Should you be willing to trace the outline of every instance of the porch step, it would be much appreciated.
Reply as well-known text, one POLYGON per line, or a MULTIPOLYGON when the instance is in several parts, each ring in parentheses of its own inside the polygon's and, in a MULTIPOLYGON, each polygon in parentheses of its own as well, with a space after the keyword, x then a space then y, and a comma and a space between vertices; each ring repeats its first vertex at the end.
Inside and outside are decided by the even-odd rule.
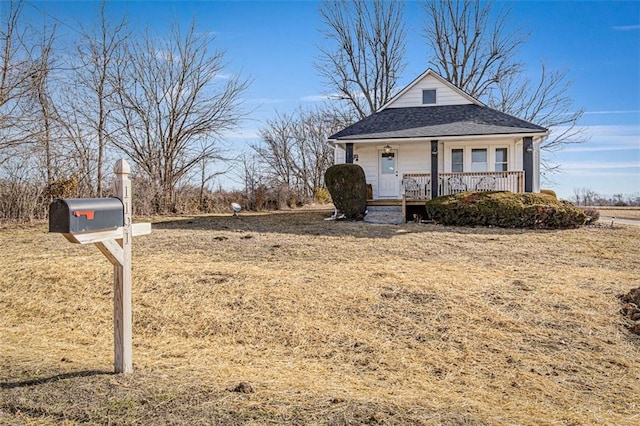
POLYGON ((367 213, 364 218, 364 221, 369 223, 386 224, 399 224, 403 223, 402 211, 402 207, 398 206, 367 206, 367 213))

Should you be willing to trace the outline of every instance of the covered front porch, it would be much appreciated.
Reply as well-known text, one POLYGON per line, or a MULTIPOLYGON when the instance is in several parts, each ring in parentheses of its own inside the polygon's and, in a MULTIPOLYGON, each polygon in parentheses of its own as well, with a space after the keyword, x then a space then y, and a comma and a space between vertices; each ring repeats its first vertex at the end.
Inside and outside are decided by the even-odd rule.
POLYGON ((433 197, 433 194, 442 195, 450 195, 466 191, 507 191, 517 193, 525 192, 524 171, 503 171, 499 172, 471 172, 449 173, 438 173, 435 183, 430 173, 406 173, 402 174, 400 198, 374 199, 367 199, 367 207, 395 207, 401 210, 403 221, 407 220, 407 214, 413 207, 413 211, 420 211, 425 202, 433 197))
POLYGON ((354 163, 359 165, 364 171, 369 190, 368 199, 385 201, 406 199, 424 201, 440 195, 448 195, 466 191, 486 191, 539 192, 538 167, 538 147, 531 137, 515 138, 510 136, 505 138, 463 140, 455 139, 443 141, 405 141, 393 144, 368 142, 336 144, 336 162, 354 163))

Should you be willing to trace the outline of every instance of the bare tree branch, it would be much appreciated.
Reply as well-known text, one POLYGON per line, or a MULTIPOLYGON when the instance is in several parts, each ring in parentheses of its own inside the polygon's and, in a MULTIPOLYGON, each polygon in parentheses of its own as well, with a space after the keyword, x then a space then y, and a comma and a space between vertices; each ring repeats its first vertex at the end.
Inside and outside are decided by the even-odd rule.
POLYGON ((424 33, 427 42, 433 52, 430 63, 436 71, 457 87, 474 97, 479 98, 486 96, 490 87, 504 79, 520 72, 521 65, 516 59, 518 49, 530 35, 519 28, 509 31, 509 9, 501 8, 493 15, 493 4, 489 2, 482 3, 478 0, 428 0, 423 4, 427 15, 427 22, 424 33))
POLYGON ((147 33, 141 41, 130 46, 114 77, 118 107, 113 117, 119 125, 110 135, 110 141, 130 156, 138 166, 157 186, 163 198, 157 202, 159 211, 170 210, 177 182, 205 158, 216 158, 221 152, 217 140, 227 131, 233 129, 243 117, 239 98, 249 85, 237 75, 225 80, 220 75, 225 65, 223 51, 209 52, 208 47, 214 40, 209 34, 197 34, 193 25, 184 36, 178 27, 173 27, 170 37, 158 40, 147 33))
POLYGON ((312 199, 317 189, 324 187, 324 174, 327 168, 333 164, 333 149, 327 142, 328 136, 349 124, 330 107, 311 109, 299 109, 292 115, 279 115, 273 120, 268 121, 266 126, 260 133, 262 142, 251 146, 264 166, 267 176, 279 184, 285 185, 294 191, 297 196, 304 201, 312 199))
POLYGON ((33 97, 35 104, 35 110, 31 121, 33 137, 39 142, 44 156, 47 187, 51 186, 54 180, 53 159, 54 155, 59 155, 54 146, 54 140, 53 133, 55 130, 55 124, 57 120, 57 111, 53 100, 52 93, 54 91, 51 87, 53 61, 52 54, 52 49, 55 38, 55 26, 48 35, 45 27, 42 41, 37 52, 38 57, 32 59, 32 66, 30 86, 30 92, 33 97))
MULTIPOLYGON (((510 10, 501 4, 496 8, 494 2, 475 0, 426 0, 424 6, 428 18, 424 33, 432 52, 431 63, 435 70, 456 86, 491 107, 550 129, 552 134, 542 145, 542 149, 549 151, 561 150, 566 145, 585 141, 583 131, 577 124, 583 113, 582 109, 574 109, 569 92, 571 85, 566 71, 549 71, 544 63, 541 64, 540 77, 535 81, 529 77, 524 66, 517 58, 519 47, 525 43, 529 34, 519 27, 513 27, 509 20, 510 10)), ((555 169, 553 165, 543 162, 543 167, 548 171, 555 169)))
MULTIPOLYGON (((0 30, 0 155, 2 150, 18 146, 31 140, 30 129, 25 129, 22 120, 24 116, 23 109, 25 100, 28 100, 30 92, 33 67, 31 61, 31 49, 25 43, 25 29, 19 25, 23 2, 11 0, 4 8, 0 30)), ((6 157, 0 156, 0 165, 6 157)))
POLYGON ((572 82, 568 80, 566 71, 548 71, 546 65, 542 61, 539 81, 534 81, 522 74, 514 75, 500 81, 492 91, 487 101, 488 105, 496 109, 552 129, 551 136, 542 143, 542 148, 548 151, 559 151, 569 144, 585 142, 584 130, 576 124, 584 112, 582 109, 574 110, 573 101, 568 93, 572 82))
POLYGON ((347 102, 358 117, 363 118, 377 110, 392 97, 399 75, 404 68, 405 39, 406 33, 403 21, 403 4, 399 1, 389 1, 377 0, 371 1, 359 0, 351 2, 340 0, 324 0, 320 9, 326 28, 320 30, 330 46, 320 47, 319 61, 316 67, 329 89, 330 93, 339 93, 339 99, 347 102))
POLYGON ((82 133, 68 135, 76 140, 75 144, 92 144, 96 152, 95 158, 96 184, 94 192, 99 198, 103 193, 103 173, 107 140, 109 115, 112 108, 110 104, 115 90, 109 77, 113 72, 113 67, 117 65, 126 42, 131 34, 124 19, 116 21, 107 15, 106 1, 102 1, 100 5, 99 14, 92 27, 82 29, 82 41, 77 47, 79 65, 75 70, 75 85, 69 90, 74 94, 69 103, 72 107, 70 113, 77 115, 84 125, 80 127, 73 127, 82 133))

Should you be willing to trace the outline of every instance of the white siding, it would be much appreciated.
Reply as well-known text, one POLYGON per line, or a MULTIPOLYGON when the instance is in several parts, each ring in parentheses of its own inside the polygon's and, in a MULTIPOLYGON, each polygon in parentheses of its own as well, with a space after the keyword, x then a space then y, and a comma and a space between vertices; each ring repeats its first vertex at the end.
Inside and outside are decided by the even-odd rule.
POLYGON ((522 139, 518 139, 515 143, 514 152, 515 156, 514 161, 514 166, 513 170, 523 170, 523 143, 522 139))
POLYGON ((401 145, 399 152, 399 166, 400 178, 403 173, 430 173, 431 161, 430 146, 430 142, 422 144, 413 143, 413 144, 401 145))
POLYGON ((346 153, 345 149, 341 146, 339 145, 335 145, 334 150, 334 164, 341 164, 345 163, 346 157, 346 153))
POLYGON ((373 198, 377 198, 378 176, 378 159, 377 148, 372 145, 365 145, 357 146, 354 147, 354 154, 358 154, 358 161, 353 163, 360 165, 364 170, 366 178, 366 184, 372 184, 373 198))
POLYGON ((471 104, 472 102, 449 87, 445 86, 441 81, 430 75, 428 75, 420 81, 387 107, 390 108, 412 107, 419 106, 434 106, 432 105, 422 105, 422 90, 436 89, 436 105, 452 105, 471 104))

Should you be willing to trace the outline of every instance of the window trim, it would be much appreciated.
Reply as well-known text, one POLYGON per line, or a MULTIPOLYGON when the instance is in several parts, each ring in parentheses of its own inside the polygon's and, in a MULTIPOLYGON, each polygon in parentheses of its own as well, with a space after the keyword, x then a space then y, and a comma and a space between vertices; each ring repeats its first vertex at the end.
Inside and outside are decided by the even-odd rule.
POLYGON ((437 103, 437 89, 422 89, 422 105, 436 105, 437 103), (433 95, 432 94, 433 99, 433 102, 426 102, 425 99, 425 95, 428 91, 430 99, 431 97, 431 92, 433 95))
POLYGON ((464 172, 465 156, 465 149, 463 148, 451 148, 451 159, 450 164, 452 173, 462 173, 464 172), (459 163, 454 163, 454 151, 460 151, 462 155, 461 158, 462 161, 459 163), (462 169, 462 171, 454 171, 454 165, 460 165, 462 169))

